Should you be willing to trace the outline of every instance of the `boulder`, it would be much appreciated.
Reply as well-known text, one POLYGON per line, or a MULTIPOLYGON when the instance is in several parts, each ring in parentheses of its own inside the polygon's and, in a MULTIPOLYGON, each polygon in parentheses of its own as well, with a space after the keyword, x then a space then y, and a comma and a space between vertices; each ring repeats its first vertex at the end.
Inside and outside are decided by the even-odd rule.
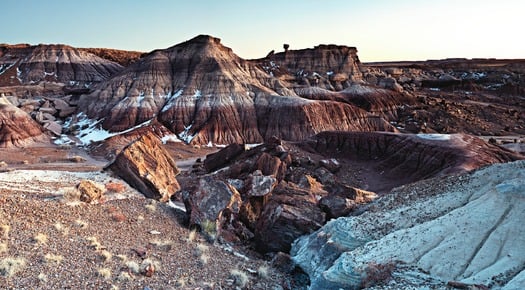
POLYGON ((325 215, 317 205, 316 198, 306 191, 285 182, 281 182, 272 195, 268 203, 265 205, 264 210, 258 220, 255 231, 255 237, 256 248, 262 252, 289 252, 291 243, 297 238, 301 236, 312 232, 321 227, 325 221, 325 215))
POLYGON ((45 121, 43 127, 58 136, 59 135, 61 135, 62 131, 62 126, 56 122, 52 121, 45 121))
POLYGON ((200 179, 198 184, 194 191, 186 192, 183 197, 187 213, 189 217, 189 221, 190 225, 199 225, 203 229, 210 223, 216 224, 227 210, 228 215, 238 213, 242 202, 240 195, 236 189, 226 182, 208 176, 200 179))
POLYGON ((105 190, 104 186, 96 183, 90 180, 82 180, 76 187, 80 194, 79 200, 83 202, 90 203, 97 201, 101 198, 105 191, 105 190))
POLYGON ((374 200, 378 196, 373 192, 360 189, 339 184, 328 187, 327 191, 331 191, 329 195, 322 197, 319 203, 320 208, 327 214, 327 219, 337 218, 343 216, 347 216, 361 204, 365 204, 374 200))
POLYGON ((147 133, 123 149, 117 156, 114 162, 109 165, 109 168, 135 188, 141 192, 147 197, 163 201, 168 201, 171 196, 180 189, 179 183, 177 182, 176 177, 180 172, 171 156, 164 147, 160 139, 153 133, 149 131, 147 133))
POLYGON ((248 182, 246 186, 247 190, 247 195, 252 197, 257 196, 264 196, 270 193, 274 188, 277 184, 277 179, 272 176, 266 176, 261 173, 261 171, 257 170, 248 178, 248 182))
POLYGON ((204 161, 204 166, 207 172, 211 172, 220 168, 224 166, 230 162, 243 152, 246 151, 246 147, 242 144, 233 143, 218 152, 207 155, 204 161))

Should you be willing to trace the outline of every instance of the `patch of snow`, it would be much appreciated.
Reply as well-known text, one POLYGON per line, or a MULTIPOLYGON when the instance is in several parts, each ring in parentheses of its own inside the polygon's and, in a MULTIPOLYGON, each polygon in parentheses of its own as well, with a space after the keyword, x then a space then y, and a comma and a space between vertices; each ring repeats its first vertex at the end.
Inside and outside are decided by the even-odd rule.
POLYGON ((190 128, 191 130, 192 124, 186 127, 185 128, 183 132, 179 133, 178 138, 188 144, 190 143, 195 136, 190 134, 189 133, 190 128))
POLYGON ((4 72, 8 70, 16 64, 18 62, 16 62, 10 65, 4 64, 5 65, 0 65, 0 75, 4 73, 4 72))
POLYGON ((193 96, 195 99, 198 99, 202 97, 201 91, 200 90, 196 90, 193 96))
POLYGON ((451 139, 451 135, 449 134, 425 134, 421 133, 423 134, 417 134, 416 136, 423 139, 432 140, 446 141, 451 139))
POLYGON ((329 71, 325 74, 329 76, 330 76, 334 74, 334 72, 333 71, 329 71))
POLYGON ((17 74, 16 78, 18 79, 21 84, 22 82, 22 78, 21 80, 22 72, 18 66, 16 69, 17 70, 17 74))
POLYGON ((183 90, 181 89, 180 89, 172 95, 168 97, 164 106, 161 111, 161 112, 165 112, 169 110, 169 109, 175 105, 175 104, 174 100, 176 99, 182 94, 183 90))
POLYGON ((168 142, 170 142, 177 143, 182 142, 178 137, 176 134, 167 134, 169 135, 164 135, 161 139, 162 143, 165 144, 168 142))
POLYGON ((168 206, 175 209, 179 210, 183 212, 186 212, 186 208, 185 208, 184 204, 178 202, 176 203, 170 200, 168 202, 168 206))
POLYGON ((440 91, 440 89, 438 88, 429 88, 429 90, 434 91, 440 91))

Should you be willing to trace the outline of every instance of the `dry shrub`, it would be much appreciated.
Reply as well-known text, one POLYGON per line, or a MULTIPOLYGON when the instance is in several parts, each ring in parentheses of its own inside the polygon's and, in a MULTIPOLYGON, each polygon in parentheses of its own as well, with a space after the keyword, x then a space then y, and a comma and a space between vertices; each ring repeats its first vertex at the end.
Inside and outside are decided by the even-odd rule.
POLYGON ((396 264, 393 262, 388 262, 384 264, 380 264, 373 262, 369 262, 365 270, 365 278, 361 282, 360 288, 366 288, 371 287, 377 285, 384 284, 389 281, 392 277, 392 272, 396 269, 396 264))
POLYGON ((249 279, 246 273, 237 269, 234 269, 230 271, 230 275, 233 280, 235 285, 240 287, 242 288, 246 287, 249 281, 249 279))
POLYGON ((0 227, 0 234, 2 237, 7 239, 9 237, 9 233, 11 228, 8 224, 1 224, 0 227))
POLYGON ((111 278, 111 270, 108 268, 99 268, 98 270, 98 274, 106 280, 109 280, 107 279, 111 278))
POLYGON ((49 253, 44 256, 44 261, 49 264, 60 264, 63 260, 64 259, 63 256, 60 255, 50 254, 49 253))
POLYGON ((0 261, 0 275, 6 277, 11 277, 15 274, 20 271, 24 268, 26 264, 26 260, 24 258, 20 258, 8 257, 1 260, 0 261))
POLYGON ((124 184, 120 182, 109 182, 105 184, 105 187, 108 192, 120 193, 124 191, 125 191, 126 188, 124 184))
POLYGON ((6 242, 0 242, 0 254, 6 253, 8 250, 8 243, 6 242))
POLYGON ((46 235, 42 233, 37 233, 39 234, 36 234, 33 238, 34 241, 39 244, 44 244, 46 243, 48 239, 47 235, 46 235))

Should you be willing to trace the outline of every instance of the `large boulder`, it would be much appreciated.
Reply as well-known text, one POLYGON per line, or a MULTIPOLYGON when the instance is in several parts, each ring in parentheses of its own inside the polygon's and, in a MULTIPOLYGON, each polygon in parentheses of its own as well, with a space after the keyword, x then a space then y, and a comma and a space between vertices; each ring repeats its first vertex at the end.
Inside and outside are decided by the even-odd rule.
POLYGON ((255 240, 257 249, 262 252, 289 252, 291 243, 300 236, 313 232, 325 223, 325 215, 318 206, 315 196, 308 191, 282 181, 274 191, 257 222, 255 233, 255 240))
MULTIPOLYGON (((223 214, 229 215, 238 213, 242 202, 240 195, 236 189, 231 185, 223 181, 208 176, 200 179, 196 188, 193 191, 184 193, 184 202, 189 219, 190 225, 199 225, 202 229, 207 228, 210 223, 215 225, 220 224, 223 214)), ((218 230, 215 226, 214 230, 218 230)))
POLYGON ((24 111, 12 105, 8 99, 4 97, 0 97, 0 148, 5 147, 21 147, 30 145, 36 142, 42 142, 49 141, 48 136, 44 134, 44 129, 24 111))
POLYGON ((491 165, 472 173, 434 179, 401 187, 377 200, 373 208, 359 216, 345 217, 331 221, 314 233, 296 240, 291 251, 293 259, 310 277, 311 282, 310 289, 359 289, 364 285, 371 286, 375 283, 383 283, 393 278, 389 286, 398 289, 445 289, 447 285, 474 285, 480 285, 478 289, 523 289, 525 285, 525 272, 523 268, 525 261, 525 233, 521 228, 525 215, 525 160, 512 163, 491 165), (377 280, 378 274, 385 279, 377 280))
POLYGON ((219 168, 224 166, 230 162, 243 152, 246 150, 245 146, 242 144, 233 143, 218 152, 207 155, 204 161, 204 166, 207 172, 211 172, 219 168))
POLYGON ((105 187, 101 185, 89 180, 81 180, 77 185, 76 187, 79 192, 80 196, 79 197, 80 201, 88 203, 96 202, 97 201, 101 198, 105 191, 105 187))
POLYGON ((163 146, 161 140, 153 133, 148 131, 147 133, 123 149, 117 156, 115 161, 108 167, 147 197, 163 201, 168 201, 171 195, 181 189, 176 177, 180 172, 171 156, 163 146))

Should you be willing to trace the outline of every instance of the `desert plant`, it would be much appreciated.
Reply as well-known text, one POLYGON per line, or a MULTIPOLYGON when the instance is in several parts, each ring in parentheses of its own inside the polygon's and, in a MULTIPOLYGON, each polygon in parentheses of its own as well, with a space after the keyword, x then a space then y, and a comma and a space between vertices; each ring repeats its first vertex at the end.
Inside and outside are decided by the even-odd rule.
POLYGON ((145 208, 146 208, 148 212, 152 213, 156 211, 157 207, 155 203, 151 202, 153 203, 150 203, 146 205, 145 204, 145 208))
POLYGON ((98 250, 102 249, 102 247, 97 237, 89 237, 85 239, 89 242, 89 246, 95 248, 93 249, 98 250))
POLYGON ((246 273, 237 269, 234 269, 230 271, 230 275, 233 280, 235 285, 240 287, 242 288, 246 287, 249 281, 249 279, 246 273))
POLYGON ((195 228, 193 229, 189 232, 187 242, 190 243, 196 240, 197 235, 197 231, 195 228))
POLYGON ((40 273, 37 278, 42 282, 46 282, 48 281, 47 277, 48 276, 43 273, 40 273))
POLYGON ((11 228, 10 225, 6 224, 1 224, 0 227, 0 232, 2 237, 6 239, 9 237, 9 233, 11 228))
POLYGON ((99 268, 98 271, 97 271, 100 276, 107 280, 110 278, 111 278, 111 274, 112 274, 110 269, 108 268, 99 268))
POLYGON ((126 263, 128 261, 128 257, 126 255, 122 254, 118 254, 117 256, 116 254, 116 258, 117 258, 123 262, 126 263))
POLYGON ((126 264, 126 266, 131 273, 138 274, 140 273, 140 266, 137 262, 133 261, 127 261, 126 264))
POLYGON ((44 261, 49 264, 55 263, 56 264, 60 264, 62 262, 63 258, 64 257, 60 255, 50 254, 49 253, 44 256, 44 261))
POLYGON ((8 243, 6 242, 0 242, 0 254, 5 253, 8 251, 8 243))
POLYGON ((59 232, 63 234, 62 235, 66 236, 69 232, 69 228, 65 227, 62 223, 58 222, 54 224, 54 228, 59 232))
POLYGON ((8 257, 1 260, 0 261, 0 275, 6 277, 11 277, 15 274, 20 271, 24 268, 26 264, 26 260, 23 258, 8 257))
POLYGON ((104 261, 105 262, 109 262, 112 258, 113 257, 112 253, 106 250, 101 250, 99 254, 100 256, 104 261))
POLYGON ((217 234, 217 230, 216 226, 217 226, 215 221, 205 220, 201 223, 201 229, 208 239, 211 242, 215 241, 217 234))
POLYGON ((268 266, 264 265, 260 265, 262 266, 258 267, 257 272, 258 276, 263 279, 267 279, 269 276, 269 270, 268 266))
POLYGON ((196 250, 196 255, 199 256, 203 254, 208 252, 209 248, 208 246, 202 243, 199 243, 196 247, 195 252, 196 250))
POLYGON ((361 288, 366 288, 371 287, 377 285, 384 284, 389 281, 392 277, 392 273, 395 269, 396 266, 394 262, 388 262, 383 264, 379 264, 374 262, 369 262, 366 267, 364 271, 365 275, 363 280, 361 282, 361 288))
POLYGON ((118 277, 117 278, 118 281, 127 281, 132 280, 132 279, 131 275, 127 272, 125 271, 121 271, 118 277))
POLYGON ((174 244, 173 241, 165 240, 164 241, 160 240, 152 240, 154 241, 150 241, 150 244, 154 246, 156 249, 167 252, 171 250, 174 244))
POLYGON ((36 234, 33 238, 34 241, 39 244, 44 244, 46 243, 48 239, 47 235, 46 235, 42 233, 37 233, 39 234, 36 234))
POLYGON ((150 277, 157 271, 160 270, 160 262, 149 258, 148 258, 144 260, 143 260, 140 266, 140 272, 145 275, 145 276, 150 277))
POLYGON ((210 256, 208 254, 204 253, 199 256, 199 261, 201 265, 206 265, 208 262, 210 258, 210 256))

